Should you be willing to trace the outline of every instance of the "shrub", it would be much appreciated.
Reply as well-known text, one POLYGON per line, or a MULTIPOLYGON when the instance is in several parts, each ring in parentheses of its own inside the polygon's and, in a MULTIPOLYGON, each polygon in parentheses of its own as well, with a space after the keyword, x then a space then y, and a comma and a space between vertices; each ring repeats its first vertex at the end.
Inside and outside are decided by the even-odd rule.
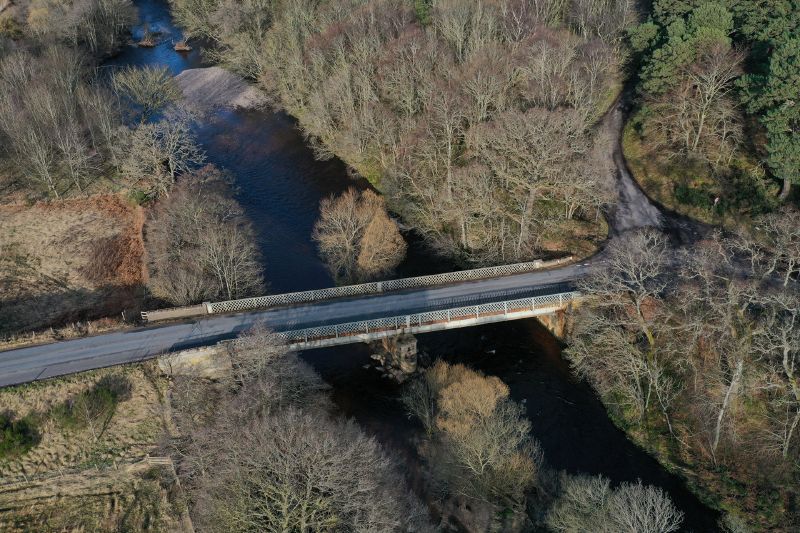
POLYGON ((13 415, 7 412, 0 414, 0 458, 12 458, 26 453, 40 442, 41 436, 32 417, 25 417, 17 420, 13 420, 13 415))
POLYGON ((53 418, 66 428, 82 429, 89 428, 98 437, 98 429, 104 427, 113 415, 118 404, 130 397, 130 382, 122 375, 109 375, 103 377, 91 388, 55 408, 51 414, 53 418))

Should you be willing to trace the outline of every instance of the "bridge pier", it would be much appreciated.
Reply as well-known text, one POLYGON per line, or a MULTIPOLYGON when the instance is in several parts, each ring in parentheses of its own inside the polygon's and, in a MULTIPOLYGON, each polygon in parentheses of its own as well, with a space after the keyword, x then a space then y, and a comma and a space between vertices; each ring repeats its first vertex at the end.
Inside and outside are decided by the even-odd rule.
POLYGON ((377 351, 370 357, 379 362, 385 374, 395 380, 401 383, 408 377, 416 372, 418 362, 417 339, 412 334, 402 333, 398 335, 386 337, 377 342, 371 343, 371 346, 377 351))

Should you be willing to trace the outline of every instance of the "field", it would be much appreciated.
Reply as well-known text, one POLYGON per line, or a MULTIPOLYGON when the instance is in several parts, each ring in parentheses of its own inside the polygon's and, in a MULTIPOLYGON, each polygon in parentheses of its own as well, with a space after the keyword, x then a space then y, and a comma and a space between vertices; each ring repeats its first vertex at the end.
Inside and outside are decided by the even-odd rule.
POLYGON ((97 195, 87 198, 23 205, 0 205, 0 337, 55 325, 118 314, 125 309, 135 308, 142 295, 146 276, 142 230, 144 215, 142 209, 115 195, 97 195))
POLYGON ((0 487, 0 530, 7 532, 84 532, 107 531, 127 532, 154 531, 193 531, 187 516, 185 500, 171 463, 167 460, 162 464, 147 460, 101 471, 91 470, 75 474, 57 475, 43 481, 22 482, 0 487))
POLYGON ((625 157, 633 177, 649 197, 670 210, 708 224, 714 224, 729 228, 737 228, 747 224, 751 217, 770 211, 774 206, 774 199, 777 195, 777 185, 764 178, 763 172, 754 161, 745 156, 733 162, 730 169, 715 176, 704 165, 682 161, 669 161, 647 148, 647 141, 637 133, 631 121, 627 123, 623 135, 622 145, 625 157))
POLYGON ((0 447, 0 482, 7 483, 47 474, 91 467, 113 466, 116 462, 141 459, 154 451, 164 426, 162 399, 167 384, 154 368, 154 361, 145 364, 97 370, 20 386, 0 389, 0 414, 13 420, 28 420, 34 429, 36 443, 25 453, 4 453, 0 447))
POLYGON ((158 371, 158 362, 105 369, 0 390, 0 531, 187 531, 186 505, 170 459, 159 457, 159 445, 168 417, 164 401, 169 381, 158 371))

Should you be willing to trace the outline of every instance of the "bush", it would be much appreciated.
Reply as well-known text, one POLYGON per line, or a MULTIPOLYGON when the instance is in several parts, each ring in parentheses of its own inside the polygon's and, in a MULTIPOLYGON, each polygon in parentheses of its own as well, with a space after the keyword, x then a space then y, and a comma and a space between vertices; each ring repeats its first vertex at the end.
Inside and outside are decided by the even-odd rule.
POLYGON ((90 428, 96 436, 100 436, 94 431, 99 427, 103 427, 112 417, 119 403, 126 400, 130 397, 130 383, 123 375, 110 375, 102 377, 92 388, 81 393, 54 409, 51 415, 56 420, 65 428, 78 429, 90 428))
POLYGON ((12 458, 26 453, 40 442, 41 436, 37 428, 35 423, 31 417, 25 417, 17 420, 13 420, 13 415, 7 412, 0 414, 0 458, 12 458))
POLYGON ((711 198, 711 194, 707 191, 701 188, 692 187, 684 184, 680 184, 675 187, 675 197, 678 202, 682 204, 709 209, 713 206, 713 202, 711 198))

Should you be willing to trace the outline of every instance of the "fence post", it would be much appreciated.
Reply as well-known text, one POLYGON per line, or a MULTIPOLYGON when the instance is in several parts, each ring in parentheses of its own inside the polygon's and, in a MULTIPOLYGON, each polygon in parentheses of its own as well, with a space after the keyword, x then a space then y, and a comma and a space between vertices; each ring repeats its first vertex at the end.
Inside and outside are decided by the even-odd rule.
POLYGON ((561 293, 559 293, 559 307, 562 307, 563 305, 563 294, 561 293))
POLYGON ((508 306, 507 301, 504 301, 503 303, 504 311, 504 315, 507 316, 508 314, 508 306))
POLYGON ((338 325, 335 325, 335 337, 337 338, 339 337, 338 330, 338 325))
POLYGON ((480 319, 479 318, 479 308, 476 304, 475 308, 476 320, 480 319))
POLYGON ((447 321, 450 322, 451 320, 451 312, 449 308, 447 311, 447 321))

